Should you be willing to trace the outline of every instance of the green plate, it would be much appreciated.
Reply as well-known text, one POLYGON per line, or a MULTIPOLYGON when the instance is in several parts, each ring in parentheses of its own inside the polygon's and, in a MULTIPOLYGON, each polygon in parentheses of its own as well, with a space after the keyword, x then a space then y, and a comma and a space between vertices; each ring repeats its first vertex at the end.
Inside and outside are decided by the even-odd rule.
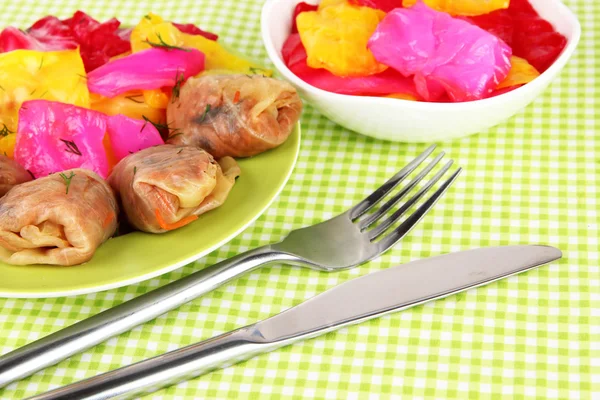
POLYGON ((299 123, 291 136, 282 146, 251 158, 238 160, 242 172, 224 205, 199 217, 197 221, 175 231, 162 234, 151 234, 136 232, 108 240, 98 249, 92 260, 82 265, 69 267, 36 265, 28 266, 12 266, 0 262, 0 297, 54 297, 89 293, 128 285, 152 278, 183 266, 205 255, 223 245, 240 233, 264 212, 284 187, 290 176, 297 158, 300 142, 300 128, 299 123))

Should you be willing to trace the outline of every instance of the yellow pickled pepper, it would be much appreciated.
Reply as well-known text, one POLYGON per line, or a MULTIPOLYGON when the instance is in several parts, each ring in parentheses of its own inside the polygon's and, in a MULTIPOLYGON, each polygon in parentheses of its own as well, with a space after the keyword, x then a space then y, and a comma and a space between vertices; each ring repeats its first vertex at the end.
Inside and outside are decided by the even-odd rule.
POLYGON ((30 50, 17 50, 0 54, 0 153, 12 157, 15 143, 18 124, 18 113, 24 101, 38 99, 63 102, 83 107, 89 107, 90 102, 86 79, 86 72, 78 49, 45 52, 30 50))
MULTIPOLYGON (((496 10, 509 8, 510 0, 423 0, 426 5, 438 11, 446 12, 452 15, 473 16, 486 14, 496 10)), ((402 4, 405 7, 409 7, 415 4, 419 0, 403 0, 402 4)))
POLYGON ((384 96, 384 97, 391 98, 406 100, 413 101, 419 101, 418 97, 415 96, 411 94, 405 93, 395 93, 384 96))
POLYGON ((339 5, 340 4, 349 4, 348 0, 321 0, 318 5, 318 10, 320 10, 326 7, 339 5))
POLYGON ((516 56, 511 56, 511 68, 507 76, 495 89, 500 89, 519 85, 523 85, 532 81, 540 75, 536 68, 529 64, 527 60, 516 56))
POLYGON ((310 68, 323 68, 338 76, 369 76, 383 71, 388 67, 376 61, 372 53, 367 47, 367 42, 386 13, 372 8, 352 5, 345 2, 328 1, 326 5, 320 7, 318 11, 304 12, 298 15, 296 21, 301 40, 307 52, 307 63, 310 68))
POLYGON ((131 118, 138 119, 148 118, 152 122, 163 124, 166 119, 166 106, 156 107, 150 105, 147 101, 142 91, 131 91, 115 97, 109 98, 93 93, 91 95, 91 109, 98 111, 111 116, 121 114, 131 118))
POLYGON ((163 20, 160 16, 150 13, 141 19, 137 26, 132 30, 131 39, 132 51, 137 52, 151 47, 151 43, 162 43, 174 46, 183 47, 195 48, 205 54, 205 70, 226 70, 239 73, 252 74, 258 72, 264 75, 270 76, 272 72, 264 69, 259 66, 232 53, 224 48, 216 41, 208 39, 200 35, 193 35, 184 33, 180 31, 172 24, 163 20))

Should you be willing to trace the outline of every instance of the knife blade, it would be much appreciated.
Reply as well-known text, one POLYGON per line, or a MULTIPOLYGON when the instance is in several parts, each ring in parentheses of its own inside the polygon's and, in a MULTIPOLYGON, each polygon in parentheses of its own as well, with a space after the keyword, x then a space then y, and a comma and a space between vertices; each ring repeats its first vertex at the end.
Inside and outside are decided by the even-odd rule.
POLYGON ((561 257, 560 250, 545 246, 505 246, 507 247, 483 248, 453 253, 415 261, 395 267, 379 271, 348 281, 312 298, 297 306, 256 324, 263 336, 269 340, 279 340, 299 334, 304 334, 334 325, 343 324, 349 321, 416 305, 433 299, 439 298, 490 282, 546 263, 561 257))
POLYGON ((558 249, 547 246, 529 245, 485 248, 453 253, 416 261, 379 271, 345 282, 279 314, 249 326, 128 366, 87 379, 31 398, 37 400, 64 399, 125 399, 154 391, 177 382, 195 377, 217 368, 222 368, 272 350, 344 327, 371 319, 492 282, 539 266, 561 258, 562 254, 558 249))

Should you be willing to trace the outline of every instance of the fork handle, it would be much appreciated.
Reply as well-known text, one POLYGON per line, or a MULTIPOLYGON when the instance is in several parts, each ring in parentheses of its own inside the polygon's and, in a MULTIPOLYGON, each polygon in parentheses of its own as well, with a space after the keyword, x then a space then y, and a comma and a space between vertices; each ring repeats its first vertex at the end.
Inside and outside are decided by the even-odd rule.
POLYGON ((0 388, 54 364, 157 317, 215 289, 237 277, 260 266, 274 262, 291 260, 290 256, 278 251, 267 245, 241 254, 196 272, 152 291, 76 323, 6 354, 0 357, 0 388))

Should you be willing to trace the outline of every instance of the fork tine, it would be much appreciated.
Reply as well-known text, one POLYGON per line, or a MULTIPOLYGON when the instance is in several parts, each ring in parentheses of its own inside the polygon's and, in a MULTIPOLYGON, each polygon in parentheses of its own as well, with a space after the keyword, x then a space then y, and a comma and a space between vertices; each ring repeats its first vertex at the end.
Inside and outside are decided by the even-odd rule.
POLYGON ((377 243, 380 253, 386 251, 400 240, 412 230, 412 229, 429 211, 444 194, 453 183, 462 171, 462 168, 459 167, 438 189, 435 193, 431 196, 408 218, 398 227, 392 232, 378 242, 377 243))
POLYGON ((433 161, 416 176, 401 190, 375 212, 363 220, 358 223, 361 230, 366 229, 378 220, 411 191, 440 161, 444 157, 445 153, 441 152, 433 161))
POLYGON ((413 160, 386 182, 366 198, 352 208, 350 210, 350 219, 354 220, 362 215, 370 209, 376 204, 398 185, 408 175, 413 171, 433 152, 436 147, 435 143, 429 147, 421 154, 413 160))
POLYGON ((436 182, 440 180, 443 175, 449 170, 453 163, 453 160, 451 160, 437 172, 428 183, 421 188, 414 196, 407 201, 395 212, 389 217, 370 231, 368 233, 369 239, 374 240, 386 231, 389 227, 400 219, 405 213, 411 207, 426 193, 431 189, 436 182))

